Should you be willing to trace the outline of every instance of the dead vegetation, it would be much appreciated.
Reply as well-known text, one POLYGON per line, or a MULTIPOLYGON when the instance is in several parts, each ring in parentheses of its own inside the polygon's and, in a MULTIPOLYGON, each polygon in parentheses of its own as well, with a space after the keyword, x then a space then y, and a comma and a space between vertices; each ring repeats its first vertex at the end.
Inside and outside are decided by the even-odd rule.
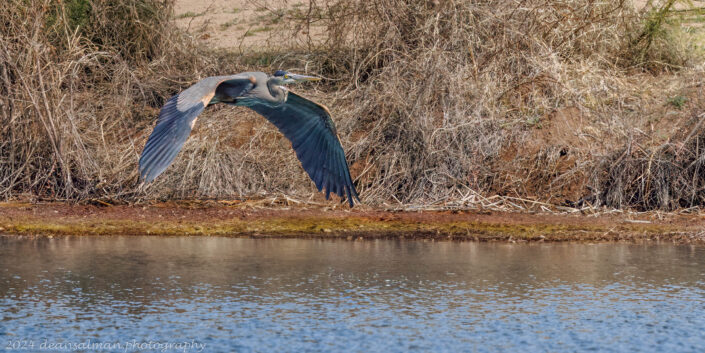
POLYGON ((1 4, 0 73, 1 82, 0 196, 6 199, 26 195, 43 198, 136 200, 174 198, 242 198, 282 196, 285 200, 319 200, 285 139, 254 113, 214 106, 201 121, 174 165, 149 190, 137 190, 137 159, 160 107, 168 97, 202 77, 218 73, 282 68, 318 74, 331 80, 304 93, 330 106, 365 204, 449 206, 460 208, 497 204, 555 209, 556 204, 575 208, 603 206, 645 209, 695 208, 705 202, 702 111, 702 43, 699 31, 682 29, 683 13, 673 10, 674 1, 656 2, 639 11, 630 1, 538 0, 521 1, 397 0, 320 0, 290 9, 264 8, 278 19, 269 34, 268 49, 227 54, 202 48, 172 28, 170 3, 156 0, 106 1, 68 1, 12 0, 1 4))
POLYGON ((81 199, 106 196, 117 197, 134 193, 135 163, 146 133, 159 107, 184 79, 197 73, 196 67, 209 67, 208 61, 192 53, 193 47, 175 35, 169 21, 170 6, 168 2, 154 0, 106 1, 84 1, 12 0, 0 4, 0 80, 0 107, 0 196, 7 198, 19 195, 61 199, 81 199))

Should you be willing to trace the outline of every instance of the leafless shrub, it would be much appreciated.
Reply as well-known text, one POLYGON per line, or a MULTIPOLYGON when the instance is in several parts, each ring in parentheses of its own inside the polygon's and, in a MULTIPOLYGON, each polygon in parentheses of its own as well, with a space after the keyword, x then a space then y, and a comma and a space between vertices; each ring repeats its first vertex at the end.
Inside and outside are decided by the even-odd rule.
MULTIPOLYGON (((309 53, 304 66, 341 80, 337 111, 350 153, 364 194, 378 200, 392 200, 404 204, 453 200, 466 189, 560 202, 580 200, 587 192, 587 185, 599 156, 587 142, 554 143, 549 136, 537 141, 536 131, 554 124, 551 116, 565 109, 577 109, 578 113, 566 119, 584 119, 583 125, 568 125, 575 140, 585 140, 589 127, 601 132, 602 153, 619 146, 630 124, 641 124, 637 111, 630 111, 639 79, 628 78, 645 62, 634 61, 635 39, 642 32, 644 13, 638 13, 628 1, 456 1, 396 0, 342 1, 312 1, 309 7, 291 15, 292 32, 315 33, 315 26, 326 26, 319 38, 304 36, 297 49, 309 53), (614 130, 605 129, 620 114, 624 114, 621 128, 614 130), (572 163, 558 167, 566 154, 572 163)), ((639 47, 642 61, 659 57, 663 68, 686 65, 685 61, 669 62, 662 41, 654 34, 650 48, 639 47)), ((659 63, 651 62, 648 67, 655 68, 659 63)), ((680 51, 677 59, 687 56, 680 51)))
POLYGON ((170 3, 154 0, 116 2, 108 1, 75 1, 57 2, 46 0, 11 0, 0 3, 0 83, 0 193, 0 197, 6 198, 23 193, 36 196, 63 199, 79 199, 98 196, 115 196, 132 192, 136 178, 135 163, 142 144, 143 135, 165 97, 174 92, 186 72, 194 73, 196 66, 209 67, 202 60, 187 51, 189 45, 173 43, 179 38, 171 35, 166 15, 170 10, 170 3), (70 13, 69 6, 83 3, 91 5, 70 13))
POLYGON ((671 210, 702 205, 705 201, 705 129, 702 125, 704 114, 690 120, 694 127, 687 136, 681 136, 674 142, 668 142, 653 148, 645 148, 633 141, 624 148, 616 151, 610 156, 602 160, 594 179, 599 182, 594 186, 595 199, 603 202, 606 206, 618 208, 633 207, 639 210, 663 209, 671 210))
POLYGON ((229 198, 279 195, 310 200, 312 187, 286 140, 261 118, 243 109, 212 107, 200 121, 174 165, 147 190, 136 189, 138 157, 160 107, 169 96, 205 76, 246 70, 299 69, 329 77, 328 83, 303 93, 331 107, 358 186, 366 204, 453 204, 455 208, 479 200, 490 206, 498 195, 547 208, 546 204, 583 201, 620 207, 669 208, 702 203, 700 184, 685 184, 700 172, 698 138, 688 137, 683 147, 659 147, 634 134, 662 111, 663 101, 683 90, 682 79, 668 73, 675 69, 692 68, 692 54, 682 47, 668 45, 654 32, 647 47, 641 39, 646 12, 637 12, 627 0, 612 1, 578 0, 478 0, 317 0, 289 12, 272 9, 281 20, 266 48, 234 55, 205 50, 179 35, 169 20, 172 3, 158 0, 94 1, 84 8, 84 1, 12 0, 0 4, 0 156, 0 197, 9 198, 24 193, 40 197, 67 199, 108 198, 133 200, 163 198, 229 198), (623 148, 634 141, 641 143, 646 154, 623 148), (649 187, 636 186, 635 180, 649 179, 649 187), (669 75, 668 85, 653 73, 669 75))

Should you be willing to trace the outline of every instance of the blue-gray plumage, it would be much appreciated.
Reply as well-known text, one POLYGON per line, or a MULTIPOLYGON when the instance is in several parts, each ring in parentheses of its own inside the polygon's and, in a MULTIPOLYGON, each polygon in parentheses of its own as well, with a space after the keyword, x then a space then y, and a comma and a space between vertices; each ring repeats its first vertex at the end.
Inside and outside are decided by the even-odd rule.
POLYGON ((157 123, 145 146, 139 161, 140 178, 147 183, 151 182, 171 164, 187 139, 200 113, 210 104, 221 103, 247 107, 262 115, 279 129, 291 143, 303 167, 320 191, 325 190, 327 200, 331 192, 341 197, 346 197, 352 208, 354 199, 359 199, 349 172, 347 161, 329 112, 326 108, 287 90, 283 85, 297 82, 318 80, 318 78, 290 73, 279 70, 272 77, 262 72, 247 72, 229 76, 207 77, 169 100, 161 110, 157 123))

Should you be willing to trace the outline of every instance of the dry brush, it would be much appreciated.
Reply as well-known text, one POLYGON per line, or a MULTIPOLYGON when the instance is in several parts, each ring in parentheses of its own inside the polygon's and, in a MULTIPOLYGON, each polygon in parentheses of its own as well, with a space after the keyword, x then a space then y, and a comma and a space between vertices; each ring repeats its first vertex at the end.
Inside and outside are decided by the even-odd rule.
POLYGON ((705 201, 702 164, 702 67, 697 65, 700 56, 669 12, 636 10, 630 1, 538 0, 515 1, 403 0, 321 0, 288 10, 272 9, 283 21, 271 35, 270 50, 235 54, 209 51, 172 27, 170 2, 154 0, 107 1, 69 1, 11 0, 1 5, 0 72, 0 198, 29 197, 82 200, 99 198, 130 201, 161 198, 232 198, 283 195, 287 198, 312 200, 313 188, 284 138, 255 114, 227 107, 213 107, 200 122, 175 164, 146 191, 137 187, 137 158, 163 101, 202 77, 218 73, 283 68, 304 70, 332 79, 304 93, 331 106, 357 182, 365 203, 472 206, 477 200, 499 195, 556 204, 672 209, 697 206, 705 201))

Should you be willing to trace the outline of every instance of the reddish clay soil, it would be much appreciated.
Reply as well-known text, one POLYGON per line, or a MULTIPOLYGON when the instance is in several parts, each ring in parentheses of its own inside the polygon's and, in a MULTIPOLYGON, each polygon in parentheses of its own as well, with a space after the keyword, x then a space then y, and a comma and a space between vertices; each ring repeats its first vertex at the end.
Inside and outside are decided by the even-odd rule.
POLYGON ((393 212, 359 208, 351 210, 332 210, 321 207, 260 207, 248 202, 229 204, 214 202, 189 202, 107 206, 66 204, 62 203, 0 203, 0 233, 47 236, 66 235, 178 235, 327 238, 360 239, 371 238, 411 238, 449 240, 502 241, 660 241, 705 244, 705 218, 703 214, 649 213, 620 213, 597 215, 508 213, 475 211, 411 212, 393 212))

